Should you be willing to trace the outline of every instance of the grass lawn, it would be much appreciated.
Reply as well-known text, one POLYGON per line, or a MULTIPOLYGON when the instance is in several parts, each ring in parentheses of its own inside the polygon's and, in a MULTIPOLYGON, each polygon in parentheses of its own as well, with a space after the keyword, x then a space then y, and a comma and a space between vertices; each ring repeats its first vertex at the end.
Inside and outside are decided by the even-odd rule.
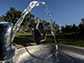
POLYGON ((30 33, 26 33, 24 34, 20 33, 16 33, 14 40, 14 42, 28 42, 28 40, 26 40, 32 36, 32 34, 30 33))
POLYGON ((57 40, 58 44, 62 44, 75 46, 84 47, 84 36, 82 36, 71 34, 67 35, 66 33, 66 35, 62 34, 63 35, 57 35, 57 40))
MULTIPOLYGON (((71 45, 75 46, 84 47, 84 36, 81 36, 73 34, 65 34, 67 35, 63 34, 59 34, 61 35, 56 35, 56 39, 58 44, 71 45)), ((23 43, 22 44, 22 45, 25 44, 25 46, 28 42, 29 41, 28 38, 29 38, 33 35, 30 33, 26 33, 24 34, 20 33, 16 33, 14 41, 16 43, 21 42, 19 44, 23 43)), ((54 44, 54 39, 52 35, 51 34, 47 34, 46 39, 47 40, 42 43, 44 44, 54 44)))

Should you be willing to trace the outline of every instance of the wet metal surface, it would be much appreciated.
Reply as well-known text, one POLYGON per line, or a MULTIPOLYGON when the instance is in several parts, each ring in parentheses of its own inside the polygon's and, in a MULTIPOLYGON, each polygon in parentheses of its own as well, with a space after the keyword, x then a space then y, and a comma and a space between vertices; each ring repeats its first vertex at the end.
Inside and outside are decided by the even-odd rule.
POLYGON ((8 22, 0 22, 0 61, 2 61, 10 59, 15 55, 15 48, 12 44, 11 42, 12 34, 12 23, 8 22))
POLYGON ((14 63, 84 63, 84 59, 83 54, 81 54, 84 53, 84 49, 72 47, 68 46, 65 46, 59 45, 59 49, 58 53, 56 53, 55 45, 40 45, 36 46, 31 46, 22 48, 17 50, 16 54, 14 58, 14 63), (80 53, 76 51, 75 53, 73 49, 75 48, 75 50, 80 49, 78 51, 81 51, 79 52, 83 51, 81 52, 83 53, 80 53), (57 56, 55 55, 57 54, 57 56))

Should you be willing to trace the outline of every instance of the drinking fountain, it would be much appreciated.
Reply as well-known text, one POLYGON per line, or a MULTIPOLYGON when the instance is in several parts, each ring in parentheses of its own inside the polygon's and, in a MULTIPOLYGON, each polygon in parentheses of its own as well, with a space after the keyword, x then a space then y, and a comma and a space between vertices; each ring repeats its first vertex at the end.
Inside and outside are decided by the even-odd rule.
POLYGON ((12 35, 13 31, 12 33, 13 28, 13 24, 9 22, 0 22, 0 61, 2 62, 6 61, 4 62, 11 62, 12 58, 15 54, 16 47, 14 46, 13 45, 11 41, 12 37, 12 35))
POLYGON ((53 21, 49 10, 48 7, 45 2, 39 1, 31 1, 28 7, 22 12, 21 16, 14 25, 12 23, 8 22, 0 22, 0 63, 84 63, 84 48, 72 46, 62 45, 57 44, 56 40, 55 35, 53 32, 53 27, 52 25, 53 21), (13 40, 14 40, 15 34, 18 30, 20 28, 21 22, 22 24, 24 17, 25 19, 26 13, 27 15, 29 11, 30 12, 35 6, 41 6, 45 8, 46 9, 47 9, 49 17, 50 17, 51 23, 51 33, 54 38, 55 44, 49 44, 43 45, 45 44, 33 46, 29 46, 18 49, 16 49, 16 46, 12 44, 13 40))

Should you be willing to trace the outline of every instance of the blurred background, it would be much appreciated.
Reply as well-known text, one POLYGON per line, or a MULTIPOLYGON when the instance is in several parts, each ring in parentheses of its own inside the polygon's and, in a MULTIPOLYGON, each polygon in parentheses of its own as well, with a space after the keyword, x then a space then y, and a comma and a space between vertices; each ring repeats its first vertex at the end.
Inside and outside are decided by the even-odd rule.
MULTIPOLYGON (((40 0, 43 1, 47 4, 52 16, 54 29, 54 32, 56 36, 57 42, 59 44, 71 45, 75 46, 84 47, 84 3, 83 5, 84 0, 40 0)), ((33 8, 33 9, 30 13, 29 12, 26 16, 19 30, 16 34, 14 41, 14 42, 17 46, 17 48, 22 48, 20 47, 31 45, 35 45, 35 43, 34 42, 30 42, 28 38, 31 38, 34 31, 34 25, 36 22, 36 17, 40 17, 41 18, 41 22, 42 22, 46 31, 46 40, 43 42, 41 43, 46 44, 53 44, 55 43, 52 35, 51 34, 50 19, 48 15, 48 14, 43 7, 38 6, 38 7, 33 8)), ((23 10, 28 6, 31 1, 35 1, 33 0, 24 0, 26 1, 22 0, 18 1, 14 0, 1 0, 0 3, 0 21, 12 22, 13 24, 14 25, 20 17, 23 10)))

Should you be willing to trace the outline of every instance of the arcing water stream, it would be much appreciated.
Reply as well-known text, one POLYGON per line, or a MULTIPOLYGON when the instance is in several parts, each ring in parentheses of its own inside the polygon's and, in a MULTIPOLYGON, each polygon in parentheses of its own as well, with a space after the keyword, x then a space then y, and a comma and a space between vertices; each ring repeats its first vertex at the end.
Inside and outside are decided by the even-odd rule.
MULTIPOLYGON (((50 16, 51 24, 51 33, 54 38, 56 46, 56 53, 55 54, 57 59, 58 47, 56 40, 55 35, 53 31, 53 25, 52 27, 53 22, 50 11, 49 12, 48 6, 44 3, 46 2, 38 1, 33 1, 31 2, 30 2, 29 6, 22 12, 21 16, 18 20, 14 26, 13 31, 12 41, 13 41, 16 31, 18 31, 18 29, 19 29, 21 24, 23 21, 26 15, 36 6, 40 6, 44 5, 46 8, 48 12, 49 18, 50 16)), ((55 60, 58 61, 58 59, 55 60)))

